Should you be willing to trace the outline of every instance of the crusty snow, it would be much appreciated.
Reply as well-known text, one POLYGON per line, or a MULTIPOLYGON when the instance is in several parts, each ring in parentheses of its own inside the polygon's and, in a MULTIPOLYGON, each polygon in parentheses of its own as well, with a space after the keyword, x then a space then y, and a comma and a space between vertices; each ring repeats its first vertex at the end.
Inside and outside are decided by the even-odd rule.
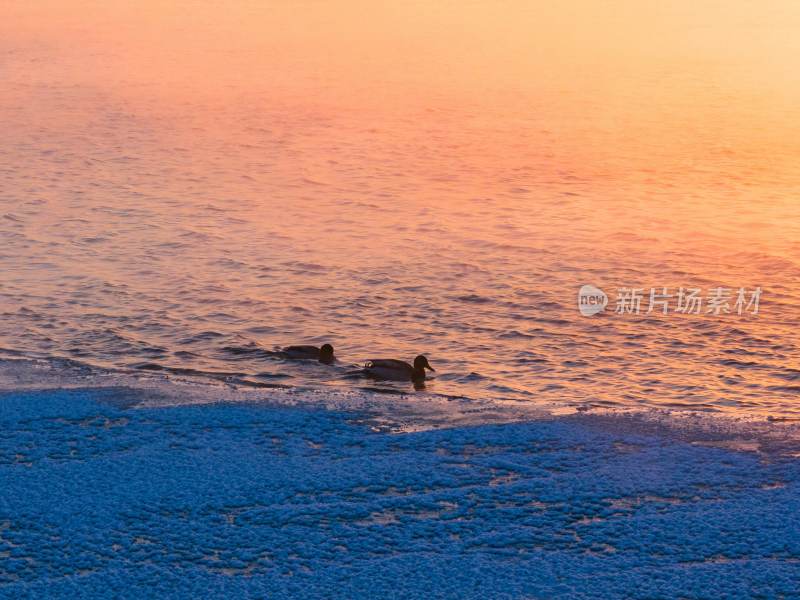
POLYGON ((355 413, 237 403, 144 408, 128 404, 116 389, 5 393, 0 398, 0 598, 282 598, 800 598, 800 481, 796 459, 694 445, 662 436, 626 433, 565 418, 394 434, 374 432, 355 413))

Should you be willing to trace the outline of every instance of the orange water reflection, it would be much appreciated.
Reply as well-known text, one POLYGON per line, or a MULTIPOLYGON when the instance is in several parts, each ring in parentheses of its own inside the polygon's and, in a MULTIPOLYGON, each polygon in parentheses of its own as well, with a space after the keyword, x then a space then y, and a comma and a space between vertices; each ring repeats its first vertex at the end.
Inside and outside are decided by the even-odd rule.
POLYGON ((528 396, 540 401, 709 406, 728 411, 789 413, 797 396, 797 308, 800 256, 800 74, 794 65, 800 52, 800 10, 794 2, 591 2, 410 2, 385 5, 356 2, 138 2, 10 1, 0 8, 2 166, 6 283, 3 346, 75 356, 104 364, 131 364, 139 354, 204 369, 224 366, 207 340, 176 358, 176 343, 204 331, 266 345, 331 335, 349 356, 366 359, 375 350, 410 357, 422 346, 443 361, 453 378, 437 381, 439 391, 528 396), (573 294, 586 281, 603 286, 760 285, 765 289, 764 313, 749 321, 617 321, 603 327, 576 318, 573 294), (46 315, 47 327, 24 316, 23 309, 46 315), (135 321, 140 312, 155 316, 147 327, 135 321))

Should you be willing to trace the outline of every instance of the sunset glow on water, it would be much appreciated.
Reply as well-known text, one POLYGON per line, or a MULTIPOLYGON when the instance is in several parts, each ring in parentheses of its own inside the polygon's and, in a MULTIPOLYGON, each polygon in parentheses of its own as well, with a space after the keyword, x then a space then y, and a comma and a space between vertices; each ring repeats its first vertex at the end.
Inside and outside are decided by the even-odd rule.
POLYGON ((746 416, 799 417, 800 380, 800 69, 800 10, 795 2, 565 2, 360 3, 356 2, 64 2, 10 0, 0 10, 0 345, 6 356, 66 357, 104 368, 173 368, 240 373, 249 383, 357 387, 368 384, 346 376, 351 366, 372 358, 428 356, 436 371, 427 391, 561 408, 687 408, 746 416), (650 288, 730 289, 729 314, 646 314, 650 288), (259 358, 229 350, 324 342, 334 344, 341 365, 331 368, 259 358), (587 283, 606 291, 611 302, 603 314, 584 318, 577 310, 577 290, 587 283), (619 288, 643 288, 642 314, 614 313, 619 288), (762 290, 758 314, 735 312, 737 289, 762 290))

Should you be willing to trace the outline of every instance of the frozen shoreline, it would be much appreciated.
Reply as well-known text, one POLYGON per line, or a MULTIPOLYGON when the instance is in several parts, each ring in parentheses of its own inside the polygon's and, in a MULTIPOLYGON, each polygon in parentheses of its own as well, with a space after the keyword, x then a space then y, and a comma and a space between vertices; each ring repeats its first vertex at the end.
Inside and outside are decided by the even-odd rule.
POLYGON ((800 575, 800 468, 791 458, 715 448, 558 418, 521 423, 473 426, 389 435, 371 430, 358 413, 237 403, 134 408, 116 389, 8 392, 0 395, 0 481, 0 597, 103 597, 113 588, 129 598, 150 594, 173 597, 489 597, 506 598, 687 597, 794 597, 800 575))

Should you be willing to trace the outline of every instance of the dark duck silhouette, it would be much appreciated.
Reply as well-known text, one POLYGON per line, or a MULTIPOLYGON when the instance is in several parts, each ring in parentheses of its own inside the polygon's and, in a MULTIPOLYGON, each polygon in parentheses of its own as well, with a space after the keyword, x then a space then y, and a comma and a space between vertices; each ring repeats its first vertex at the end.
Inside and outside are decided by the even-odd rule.
POLYGON ((414 360, 413 365, 401 360, 391 359, 376 359, 370 360, 365 363, 363 371, 364 375, 377 379, 397 381, 408 381, 418 384, 422 384, 426 378, 426 370, 435 371, 431 366, 425 356, 419 355, 414 360))
POLYGON ((280 357, 292 360, 317 360, 321 363, 327 364, 331 364, 335 361, 334 352, 334 347, 330 344, 325 344, 320 347, 309 345, 296 345, 285 347, 276 353, 280 357))

